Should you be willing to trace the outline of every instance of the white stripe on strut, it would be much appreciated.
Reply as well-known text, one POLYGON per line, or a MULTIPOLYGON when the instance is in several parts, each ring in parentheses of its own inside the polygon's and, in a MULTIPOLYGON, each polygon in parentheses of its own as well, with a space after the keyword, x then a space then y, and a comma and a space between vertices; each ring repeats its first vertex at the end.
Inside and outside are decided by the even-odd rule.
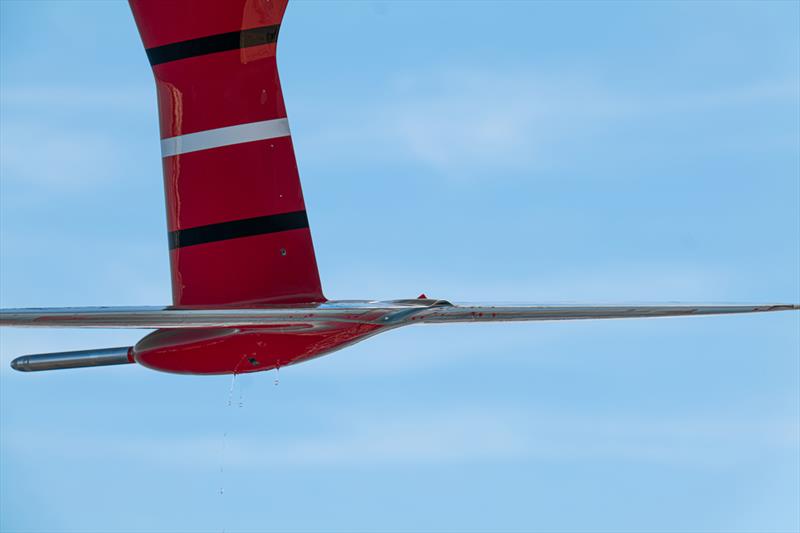
POLYGON ((290 132, 287 118, 249 123, 214 129, 162 139, 161 143, 162 157, 166 157, 203 150, 242 143, 275 138, 289 136, 290 132))

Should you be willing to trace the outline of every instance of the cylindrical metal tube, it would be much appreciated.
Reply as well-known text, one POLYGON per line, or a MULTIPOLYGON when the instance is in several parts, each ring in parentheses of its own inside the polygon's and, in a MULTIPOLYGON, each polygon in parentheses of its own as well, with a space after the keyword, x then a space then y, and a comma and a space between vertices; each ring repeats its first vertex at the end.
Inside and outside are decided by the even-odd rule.
POLYGON ((117 347, 112 348, 29 355, 19 357, 13 360, 10 365, 13 369, 25 372, 60 369, 125 364, 133 362, 129 355, 131 347, 117 347))

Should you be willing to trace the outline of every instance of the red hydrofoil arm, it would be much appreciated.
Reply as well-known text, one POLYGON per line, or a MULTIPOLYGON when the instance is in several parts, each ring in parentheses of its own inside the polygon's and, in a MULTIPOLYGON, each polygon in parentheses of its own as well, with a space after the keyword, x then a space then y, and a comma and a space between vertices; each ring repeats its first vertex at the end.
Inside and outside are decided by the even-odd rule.
POLYGON ((276 64, 276 46, 286 0, 175 0, 169 1, 131 0, 130 4, 156 80, 158 97, 174 306, 217 306, 266 303, 307 303, 324 301, 276 64))

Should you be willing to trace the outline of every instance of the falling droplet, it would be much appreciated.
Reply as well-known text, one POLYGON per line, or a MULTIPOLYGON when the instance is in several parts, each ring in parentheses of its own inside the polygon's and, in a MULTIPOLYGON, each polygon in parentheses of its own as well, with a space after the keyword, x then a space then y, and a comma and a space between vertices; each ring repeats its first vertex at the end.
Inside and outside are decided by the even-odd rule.
POLYGON ((231 383, 230 385, 228 399, 227 405, 230 406, 232 405, 232 400, 235 383, 237 374, 234 372, 232 375, 231 383))
POLYGON ((274 385, 277 386, 279 385, 279 367, 276 367, 276 376, 274 381, 274 385))
MULTIPOLYGON (((226 459, 227 438, 228 430, 224 429, 222 437, 222 442, 220 458, 220 467, 219 472, 220 482, 219 495, 223 497, 224 493, 225 474, 224 470, 226 459)), ((227 406, 231 408, 237 373, 233 372, 229 388, 227 402, 227 406)), ((227 427, 230 423, 230 419, 225 425, 227 427)))

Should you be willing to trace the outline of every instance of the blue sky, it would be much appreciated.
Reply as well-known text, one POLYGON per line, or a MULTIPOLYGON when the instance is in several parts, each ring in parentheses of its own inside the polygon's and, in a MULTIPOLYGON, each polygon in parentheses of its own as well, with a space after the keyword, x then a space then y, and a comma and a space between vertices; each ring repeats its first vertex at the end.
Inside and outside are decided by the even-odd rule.
MULTIPOLYGON (((274 373, 240 376, 230 397, 230 377, 188 377, 157 373, 136 366, 36 374, 14 373, 7 365, 18 354, 133 344, 144 331, 4 330, 0 334, 0 530, 5 531, 463 531, 798 531, 800 525, 800 313, 623 321, 413 327, 391 332, 323 358, 274 373)), ((628 302, 643 301, 798 302, 800 297, 800 8, 797 2, 376 3, 298 2, 289 6, 281 33, 279 65, 325 293, 330 298, 405 298, 424 293, 456 301, 628 302)), ((2 307, 167 304, 170 294, 154 83, 127 5, 113 2, 2 2, 0 6, 0 301, 2 307)))

